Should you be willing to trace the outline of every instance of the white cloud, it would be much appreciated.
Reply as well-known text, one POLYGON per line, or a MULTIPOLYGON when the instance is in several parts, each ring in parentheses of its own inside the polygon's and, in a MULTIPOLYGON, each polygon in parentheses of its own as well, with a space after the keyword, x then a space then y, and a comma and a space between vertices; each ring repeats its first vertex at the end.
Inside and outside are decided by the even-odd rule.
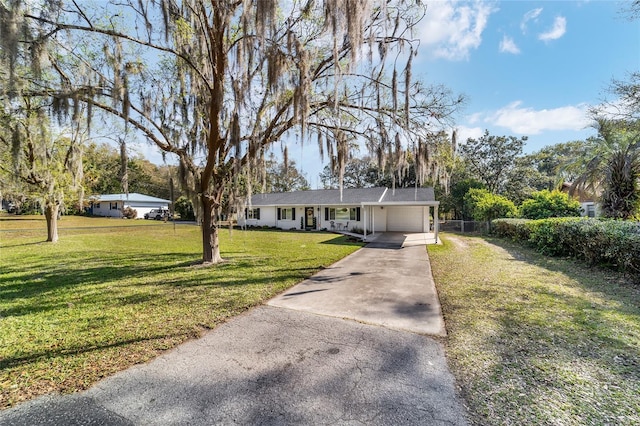
POLYGON ((482 41, 482 34, 486 27, 490 14, 496 11, 490 3, 477 1, 471 2, 459 2, 450 0, 429 3, 426 17, 420 31, 420 37, 423 44, 432 49, 435 56, 453 60, 463 60, 469 58, 470 51, 479 47, 482 41))
POLYGON ((471 124, 475 124, 483 121, 485 114, 481 113, 482 112, 477 112, 467 116, 467 122, 471 124))
POLYGON ((536 109, 523 107, 521 101, 516 101, 492 113, 485 113, 483 116, 483 121, 491 125, 505 128, 517 134, 532 135, 538 134, 545 131, 553 131, 570 130, 577 131, 582 130, 589 126, 591 122, 588 116, 588 105, 584 104, 566 106, 550 109, 534 110, 536 109))
POLYGON ((480 138, 484 135, 485 129, 480 127, 476 127, 456 126, 457 139, 458 145, 466 142, 469 138, 476 139, 480 138))
POLYGON ((500 42, 499 51, 502 53, 520 54, 520 50, 512 38, 505 35, 504 34, 502 41, 500 42))
POLYGON ((543 10, 543 8, 537 8, 529 11, 524 15, 520 25, 520 27, 523 33, 527 32, 526 31, 528 22, 532 20, 536 21, 539 16, 543 10))
POLYGON ((560 16, 555 18, 553 26, 551 29, 545 32, 538 35, 539 40, 546 41, 555 40, 561 38, 566 32, 566 18, 560 16))

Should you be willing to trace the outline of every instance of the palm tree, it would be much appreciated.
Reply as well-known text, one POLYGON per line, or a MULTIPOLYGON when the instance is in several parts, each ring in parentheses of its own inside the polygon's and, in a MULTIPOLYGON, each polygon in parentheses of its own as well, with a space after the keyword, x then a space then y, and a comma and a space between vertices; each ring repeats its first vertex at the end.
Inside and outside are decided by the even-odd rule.
POLYGON ((640 122, 636 121, 632 122, 599 118, 595 124, 600 136, 588 140, 588 147, 584 155, 575 159, 565 166, 564 170, 577 172, 577 176, 569 192, 582 191, 600 195, 602 216, 619 219, 630 219, 640 210, 640 122))

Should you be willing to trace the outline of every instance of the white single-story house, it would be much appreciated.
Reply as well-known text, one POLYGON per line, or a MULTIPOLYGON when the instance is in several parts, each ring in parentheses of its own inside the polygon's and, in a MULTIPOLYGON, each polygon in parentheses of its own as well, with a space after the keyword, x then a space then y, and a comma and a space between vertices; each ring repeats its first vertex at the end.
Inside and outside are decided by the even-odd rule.
POLYGON ((122 218, 123 214, 123 209, 129 207, 136 210, 138 219, 144 218, 144 214, 148 213, 150 210, 162 208, 167 209, 171 201, 137 193, 132 193, 126 194, 122 194, 110 194, 96 195, 89 198, 91 202, 90 209, 90 213, 95 216, 114 217, 122 218))
POLYGON ((433 219, 438 217, 439 202, 435 200, 433 188, 401 188, 391 189, 383 187, 371 188, 336 189, 299 191, 283 193, 256 194, 251 197, 244 212, 238 215, 238 224, 242 226, 267 226, 285 229, 329 230, 348 231, 356 230, 365 236, 379 232, 434 233, 437 241, 438 221, 433 219))

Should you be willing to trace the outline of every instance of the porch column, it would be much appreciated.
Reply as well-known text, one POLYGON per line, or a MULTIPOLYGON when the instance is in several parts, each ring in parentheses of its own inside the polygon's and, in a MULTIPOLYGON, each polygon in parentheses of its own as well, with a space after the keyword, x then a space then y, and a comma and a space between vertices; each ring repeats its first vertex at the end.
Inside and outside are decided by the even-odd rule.
POLYGON ((431 230, 430 220, 431 214, 431 208, 430 206, 426 206, 427 217, 426 218, 426 231, 425 228, 425 220, 424 215, 425 207, 423 207, 423 232, 429 233, 431 230))
POLYGON ((367 233, 367 210, 366 206, 362 205, 363 215, 364 213, 363 228, 364 235, 363 237, 364 241, 366 241, 367 233))
POLYGON ((438 210, 438 205, 435 205, 434 208, 434 226, 435 240, 437 244, 438 242, 439 225, 438 210))
POLYGON ((373 235, 375 235, 375 207, 373 204, 371 207, 370 205, 371 213, 371 230, 373 235))

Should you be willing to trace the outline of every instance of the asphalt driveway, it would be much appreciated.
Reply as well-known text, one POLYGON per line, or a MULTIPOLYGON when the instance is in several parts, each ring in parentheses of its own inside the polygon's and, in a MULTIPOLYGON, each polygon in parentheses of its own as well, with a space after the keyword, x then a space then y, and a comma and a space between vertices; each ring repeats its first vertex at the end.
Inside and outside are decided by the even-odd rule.
POLYGON ((398 236, 390 235, 388 240, 383 239, 362 249, 270 302, 224 324, 199 339, 188 342, 146 364, 136 366, 104 380, 85 392, 67 396, 55 395, 41 398, 0 413, 0 424, 21 425, 184 425, 242 424, 279 425, 299 424, 380 425, 467 425, 464 410, 455 392, 455 384, 447 366, 442 345, 425 333, 441 335, 443 331, 437 298, 429 294, 432 283, 425 246, 401 247, 391 241, 398 236), (411 289, 397 289, 406 285, 411 289))

